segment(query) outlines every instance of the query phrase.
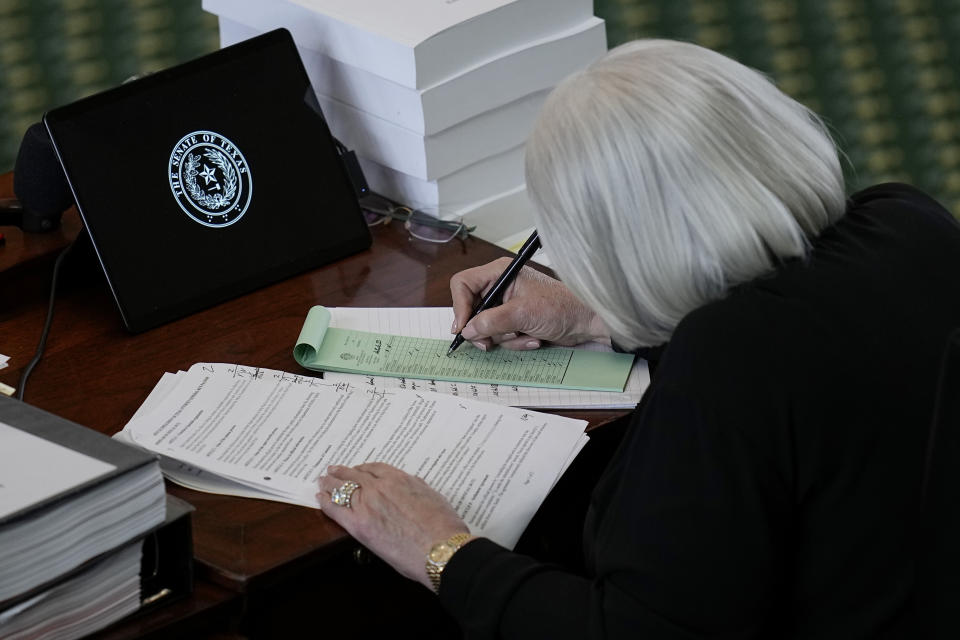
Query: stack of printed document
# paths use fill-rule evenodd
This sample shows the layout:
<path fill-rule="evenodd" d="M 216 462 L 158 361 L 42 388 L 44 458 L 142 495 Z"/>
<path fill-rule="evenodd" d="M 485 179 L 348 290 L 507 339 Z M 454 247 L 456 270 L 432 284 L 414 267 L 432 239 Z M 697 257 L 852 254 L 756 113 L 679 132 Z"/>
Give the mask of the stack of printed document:
<path fill-rule="evenodd" d="M 164 522 L 167 504 L 163 479 L 155 457 L 114 441 L 101 434 L 20 401 L 0 396 L 0 639 L 53 638 L 68 640 L 88 635 L 141 608 L 141 552 L 146 535 Z"/>
<path fill-rule="evenodd" d="M 275 0 L 203 0 L 204 9 L 219 16 L 221 46 L 227 46 L 282 26 L 291 32 L 333 134 L 357 153 L 372 190 L 435 215 L 470 213 L 470 221 L 492 214 L 493 202 L 517 210 L 518 193 L 524 190 L 523 145 L 548 92 L 568 75 L 584 68 L 606 52 L 605 24 L 593 14 L 592 0 L 419 0 L 410 3 L 391 0 Z"/>
<path fill-rule="evenodd" d="M 319 508 L 317 478 L 332 464 L 355 465 L 367 462 L 384 462 L 418 476 L 445 496 L 475 533 L 512 547 L 554 484 L 587 441 L 582 421 L 442 394 L 330 381 L 273 370 L 218 363 L 198 363 L 185 372 L 166 373 L 131 420 L 115 438 L 159 455 L 164 474 L 174 482 L 200 491 L 266 499 Z"/>
<path fill-rule="evenodd" d="M 138 541 L 99 557 L 62 580 L 26 599 L 0 611 L 0 636 L 6 640 L 35 640 L 39 638 L 55 638 L 59 640 L 68 640 L 85 637 L 138 610 L 141 605 L 141 560 L 143 541 Z"/>

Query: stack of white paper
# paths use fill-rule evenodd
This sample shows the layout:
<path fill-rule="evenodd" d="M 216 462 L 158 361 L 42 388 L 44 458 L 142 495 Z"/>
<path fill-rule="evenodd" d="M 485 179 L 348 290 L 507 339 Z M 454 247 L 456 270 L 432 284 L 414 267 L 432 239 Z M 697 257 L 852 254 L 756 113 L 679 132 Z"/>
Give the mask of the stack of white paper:
<path fill-rule="evenodd" d="M 40 638 L 54 638 L 62 640 L 85 637 L 138 610 L 140 606 L 141 589 L 140 579 L 142 542 L 138 541 L 110 554 L 103 556 L 79 572 L 28 599 L 0 612 L 0 636 L 7 640 L 34 640 Z"/>
<path fill-rule="evenodd" d="M 267 3 L 256 0 L 203 0 L 204 9 L 219 15 L 222 47 L 281 26 L 291 31 L 333 134 L 359 155 L 372 190 L 438 215 L 478 211 L 480 203 L 507 196 L 523 186 L 522 147 L 548 91 L 565 77 L 600 57 L 606 50 L 604 22 L 594 16 L 591 0 L 419 0 L 404 3 L 391 0 L 281 0 Z M 517 225 L 529 224 L 528 214 Z"/>
<path fill-rule="evenodd" d="M 163 472 L 173 481 L 201 491 L 267 499 L 317 508 L 317 479 L 330 464 L 353 465 L 374 461 L 388 463 L 418 476 L 445 496 L 475 533 L 512 547 L 556 481 L 586 442 L 583 421 L 445 395 L 372 387 L 238 365 L 199 362 L 186 372 L 165 374 L 138 412 L 115 438 L 160 455 Z"/>

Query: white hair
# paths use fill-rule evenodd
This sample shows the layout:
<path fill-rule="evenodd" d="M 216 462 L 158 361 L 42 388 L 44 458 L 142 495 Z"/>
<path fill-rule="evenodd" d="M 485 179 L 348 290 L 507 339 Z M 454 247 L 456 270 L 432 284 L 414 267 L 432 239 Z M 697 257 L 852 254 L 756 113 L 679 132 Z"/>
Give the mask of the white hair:
<path fill-rule="evenodd" d="M 645 39 L 620 46 L 587 69 L 567 79 L 552 92 L 538 118 L 526 150 L 527 187 L 535 208 L 534 218 L 560 277 L 579 298 L 598 312 L 620 345 L 630 349 L 664 343 L 685 314 L 724 295 L 733 286 L 772 271 L 781 260 L 805 255 L 812 237 L 843 215 L 846 205 L 842 172 L 836 148 L 819 117 L 775 87 L 765 76 L 720 54 L 689 43 Z"/>

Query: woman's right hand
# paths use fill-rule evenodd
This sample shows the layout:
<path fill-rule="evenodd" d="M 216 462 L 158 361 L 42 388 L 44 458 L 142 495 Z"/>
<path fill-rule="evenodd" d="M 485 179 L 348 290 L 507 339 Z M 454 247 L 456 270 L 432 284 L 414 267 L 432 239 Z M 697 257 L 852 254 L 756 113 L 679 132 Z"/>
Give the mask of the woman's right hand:
<path fill-rule="evenodd" d="M 580 301 L 564 284 L 529 267 L 524 267 L 503 295 L 503 304 L 486 310 L 467 322 L 474 307 L 511 262 L 509 258 L 502 258 L 485 265 L 462 271 L 453 276 L 450 283 L 455 318 L 451 333 L 461 332 L 464 338 L 482 350 L 487 350 L 495 344 L 511 349 L 522 350 L 539 348 L 544 341 L 568 346 L 594 340 L 610 344 L 610 334 L 600 317 Z"/>

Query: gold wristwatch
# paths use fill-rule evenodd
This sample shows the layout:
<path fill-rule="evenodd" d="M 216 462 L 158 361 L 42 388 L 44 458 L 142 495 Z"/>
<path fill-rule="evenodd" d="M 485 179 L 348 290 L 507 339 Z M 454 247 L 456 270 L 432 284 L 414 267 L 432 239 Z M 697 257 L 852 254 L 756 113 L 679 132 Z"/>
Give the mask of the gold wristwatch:
<path fill-rule="evenodd" d="M 435 593 L 439 593 L 441 576 L 447 564 L 457 550 L 471 538 L 471 534 L 467 533 L 460 533 L 452 536 L 445 541 L 435 543 L 428 552 L 426 558 L 426 571 L 432 584 Z"/>

